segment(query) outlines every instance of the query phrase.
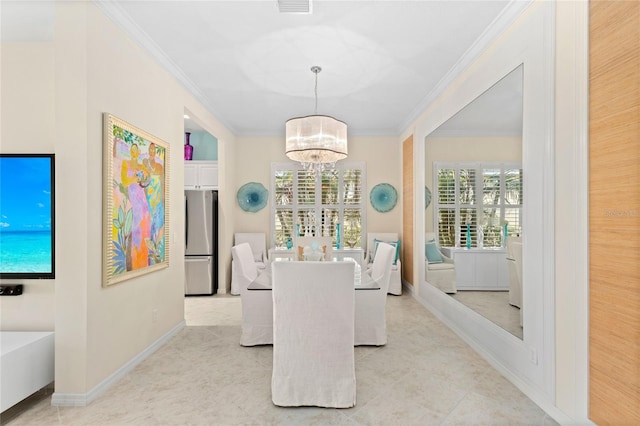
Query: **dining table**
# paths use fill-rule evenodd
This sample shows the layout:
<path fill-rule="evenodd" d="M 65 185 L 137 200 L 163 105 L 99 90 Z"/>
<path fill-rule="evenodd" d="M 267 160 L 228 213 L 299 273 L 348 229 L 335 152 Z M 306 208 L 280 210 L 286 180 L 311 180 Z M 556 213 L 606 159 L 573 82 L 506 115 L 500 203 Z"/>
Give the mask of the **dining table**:
<path fill-rule="evenodd" d="M 355 263 L 354 274 L 354 290 L 359 291 L 376 290 L 380 290 L 380 285 L 366 273 L 362 274 L 362 269 L 360 264 L 356 259 L 349 257 L 344 257 L 342 258 L 333 258 L 330 262 L 351 262 Z M 247 290 L 254 291 L 272 291 L 272 281 L 271 266 L 273 262 L 292 261 L 296 261 L 289 257 L 275 257 L 269 261 L 264 271 L 259 274 L 254 281 L 251 282 L 247 288 Z"/>

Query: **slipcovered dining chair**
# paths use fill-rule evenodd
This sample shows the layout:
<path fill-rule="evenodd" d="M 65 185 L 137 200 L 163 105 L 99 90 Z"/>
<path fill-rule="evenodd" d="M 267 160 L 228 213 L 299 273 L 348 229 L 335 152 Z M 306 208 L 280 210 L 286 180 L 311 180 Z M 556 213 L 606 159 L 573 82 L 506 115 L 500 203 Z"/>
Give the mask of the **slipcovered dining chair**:
<path fill-rule="evenodd" d="M 506 242 L 509 279 L 509 304 L 520 308 L 520 326 L 523 326 L 523 310 L 522 287 L 522 237 L 518 236 L 508 236 Z"/>
<path fill-rule="evenodd" d="M 389 286 L 387 293 L 395 295 L 402 295 L 402 289 L 401 267 L 400 254 L 400 241 L 397 233 L 367 233 L 367 242 L 365 258 L 365 263 L 367 266 L 367 270 L 371 268 L 375 256 L 377 243 L 381 241 L 390 244 L 396 248 L 393 261 Z"/>
<path fill-rule="evenodd" d="M 443 254 L 438 247 L 435 237 L 435 233 L 425 233 L 425 277 L 427 282 L 445 292 L 450 294 L 457 293 L 456 280 L 456 272 L 454 260 Z"/>
<path fill-rule="evenodd" d="M 332 261 L 332 246 L 333 242 L 332 237 L 323 237 L 301 236 L 299 237 L 295 237 L 294 243 L 296 256 L 296 260 L 300 261 L 305 260 L 321 260 Z M 312 258 L 316 253 L 312 253 L 309 256 L 309 248 L 317 248 L 317 254 L 321 253 L 321 257 L 316 258 Z M 307 249 L 307 253 L 305 255 L 305 248 Z"/>
<path fill-rule="evenodd" d="M 371 270 L 371 275 L 364 277 L 361 289 L 355 292 L 355 330 L 354 345 L 373 345 L 378 346 L 385 345 L 387 341 L 386 324 L 386 300 L 392 265 L 395 254 L 395 247 L 385 243 L 379 243 Z M 379 289 L 365 289 L 368 287 L 379 287 Z"/>
<path fill-rule="evenodd" d="M 267 264 L 266 237 L 266 233 L 234 233 L 234 244 L 237 245 L 243 243 L 248 243 L 250 246 L 254 262 L 259 271 L 265 270 Z M 232 260 L 231 294 L 236 295 L 240 294 L 240 288 L 236 269 Z"/>
<path fill-rule="evenodd" d="M 274 325 L 272 387 L 272 402 L 279 406 L 311 406 L 345 408 L 354 406 L 356 401 L 356 387 L 354 341 L 354 262 L 274 262 L 272 266 Z"/>
<path fill-rule="evenodd" d="M 248 286 L 259 277 L 258 268 L 256 267 L 250 245 L 247 243 L 242 243 L 232 247 L 232 256 L 237 272 L 237 278 L 240 291 L 242 310 L 242 333 L 240 342 L 242 346 L 250 346 L 268 344 L 273 344 L 273 312 L 271 291 L 247 290 Z"/>
<path fill-rule="evenodd" d="M 522 241 L 521 237 L 515 236 L 508 236 L 506 242 L 508 271 L 509 277 L 509 303 L 514 306 L 521 307 L 522 303 L 522 284 L 521 280 L 522 262 Z"/>

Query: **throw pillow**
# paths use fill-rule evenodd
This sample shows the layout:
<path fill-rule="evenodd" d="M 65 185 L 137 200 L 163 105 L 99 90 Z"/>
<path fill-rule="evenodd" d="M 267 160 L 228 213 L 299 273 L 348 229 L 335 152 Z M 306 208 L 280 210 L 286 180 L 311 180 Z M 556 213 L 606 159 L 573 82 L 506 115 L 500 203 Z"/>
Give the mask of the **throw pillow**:
<path fill-rule="evenodd" d="M 374 257 L 379 243 L 382 242 L 386 243 L 396 248 L 396 251 L 394 260 L 393 265 L 396 265 L 399 258 L 400 250 L 400 244 L 401 246 L 400 240 L 396 241 L 385 241 L 374 239 Z"/>
<path fill-rule="evenodd" d="M 429 263 L 443 263 L 442 257 L 437 247 L 435 240 L 432 240 L 425 243 L 425 254 Z"/>

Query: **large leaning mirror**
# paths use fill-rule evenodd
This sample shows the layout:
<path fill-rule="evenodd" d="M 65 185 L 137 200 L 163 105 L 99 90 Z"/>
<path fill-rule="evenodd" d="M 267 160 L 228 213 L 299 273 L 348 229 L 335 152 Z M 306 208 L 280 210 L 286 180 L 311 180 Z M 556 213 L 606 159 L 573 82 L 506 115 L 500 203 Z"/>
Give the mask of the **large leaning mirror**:
<path fill-rule="evenodd" d="M 523 65 L 520 65 L 427 136 L 425 147 L 425 275 L 426 281 L 518 338 L 523 339 L 522 304 L 522 251 L 521 236 L 523 232 L 522 209 L 526 196 L 523 192 L 522 156 L 523 92 Z"/>

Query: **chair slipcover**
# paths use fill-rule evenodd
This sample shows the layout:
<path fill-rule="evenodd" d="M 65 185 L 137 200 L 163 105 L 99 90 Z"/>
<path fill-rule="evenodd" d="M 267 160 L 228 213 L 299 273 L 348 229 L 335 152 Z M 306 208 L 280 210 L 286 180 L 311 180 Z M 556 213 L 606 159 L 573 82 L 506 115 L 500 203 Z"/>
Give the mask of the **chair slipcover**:
<path fill-rule="evenodd" d="M 509 274 L 509 303 L 514 306 L 520 308 L 520 324 L 522 327 L 523 321 L 523 311 L 522 307 L 523 303 L 522 296 L 522 237 L 509 236 L 506 243 L 508 268 Z"/>
<path fill-rule="evenodd" d="M 236 277 L 239 287 L 241 297 L 242 313 L 242 326 L 241 345 L 246 346 L 251 346 L 265 344 L 272 344 L 273 340 L 273 316 L 271 295 L 271 291 L 251 291 L 247 290 L 248 285 L 258 278 L 258 269 L 255 264 L 249 243 L 242 243 L 232 247 L 232 255 L 237 273 Z"/>
<path fill-rule="evenodd" d="M 362 286 L 379 286 L 380 290 L 359 290 L 355 292 L 355 336 L 354 341 L 355 345 L 374 345 L 378 346 L 386 344 L 387 340 L 386 327 L 386 301 L 391 272 L 392 265 L 395 254 L 395 248 L 388 244 L 380 243 L 376 252 L 371 271 L 371 276 L 367 278 L 375 282 L 363 282 Z"/>
<path fill-rule="evenodd" d="M 522 257 L 522 244 L 521 237 L 509 236 L 506 242 L 507 255 L 509 274 L 509 303 L 520 308 L 522 304 L 522 287 L 521 283 Z"/>
<path fill-rule="evenodd" d="M 438 247 L 438 250 L 443 260 L 442 263 L 429 263 L 425 255 L 425 273 L 426 281 L 432 285 L 447 293 L 457 293 L 456 280 L 456 273 L 454 260 L 443 254 Z M 435 233 L 425 233 L 425 241 L 435 240 Z"/>
<path fill-rule="evenodd" d="M 375 251 L 375 245 L 374 240 L 389 242 L 394 242 L 399 240 L 398 233 L 367 233 L 367 243 L 365 255 L 365 263 L 368 264 L 367 270 L 368 268 L 369 270 L 374 259 Z M 391 274 L 388 291 L 388 294 L 401 295 L 402 293 L 401 262 L 399 257 L 396 264 L 392 265 Z"/>
<path fill-rule="evenodd" d="M 279 406 L 312 406 L 346 408 L 354 406 L 356 401 L 356 388 L 354 342 L 354 262 L 274 262 L 272 266 L 273 289 L 274 333 L 272 388 L 272 402 Z"/>
<path fill-rule="evenodd" d="M 324 254 L 324 258 L 321 260 L 331 261 L 333 256 L 332 251 L 332 243 L 333 245 L 332 237 L 320 237 L 303 236 L 299 237 L 295 237 L 294 244 L 295 256 L 295 260 L 301 261 L 306 260 L 303 255 L 304 247 L 311 247 L 313 243 L 317 243 L 319 247 Z"/>
<path fill-rule="evenodd" d="M 252 256 L 258 270 L 265 270 L 267 262 L 266 239 L 266 233 L 234 233 L 234 244 L 237 245 L 243 243 L 249 243 L 252 252 Z M 232 262 L 231 294 L 236 295 L 240 294 L 240 287 L 235 266 Z"/>

